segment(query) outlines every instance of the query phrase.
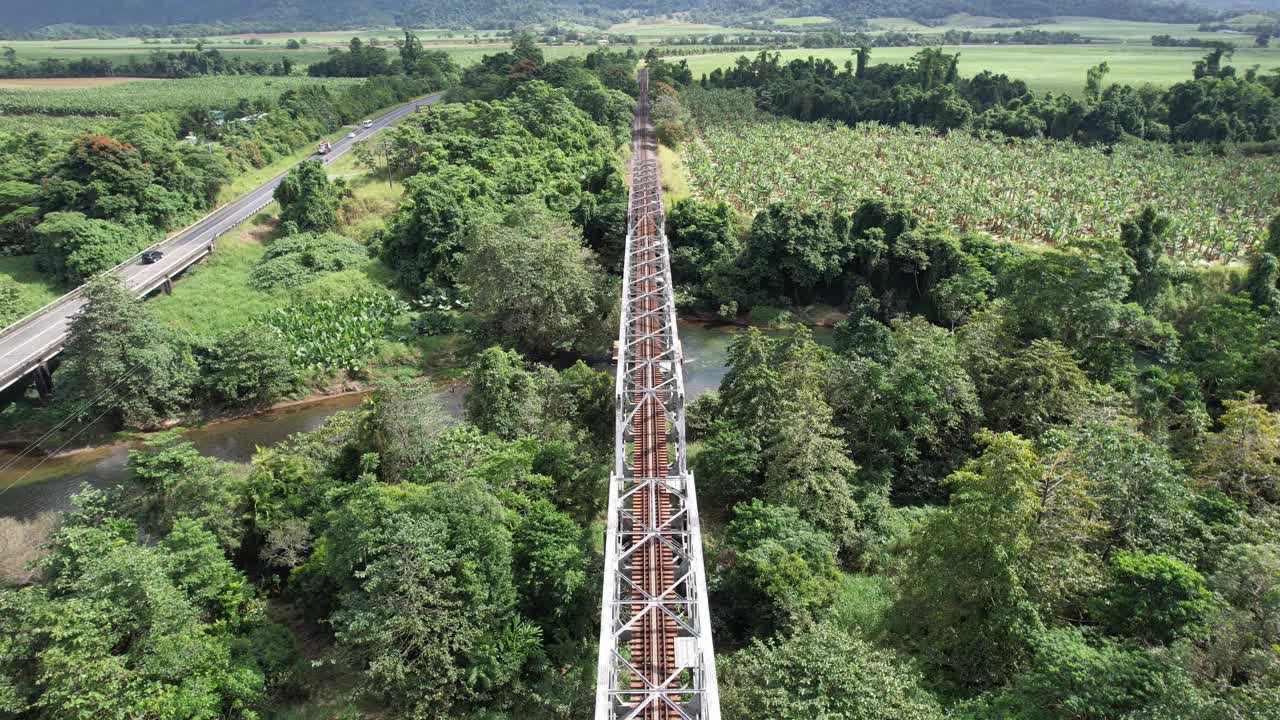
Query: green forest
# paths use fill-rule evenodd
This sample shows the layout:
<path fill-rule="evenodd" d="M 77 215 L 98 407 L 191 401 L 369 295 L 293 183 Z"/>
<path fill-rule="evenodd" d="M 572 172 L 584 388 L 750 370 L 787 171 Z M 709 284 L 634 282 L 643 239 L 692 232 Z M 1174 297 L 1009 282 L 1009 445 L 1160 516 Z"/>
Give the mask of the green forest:
<path fill-rule="evenodd" d="M 725 720 L 1275 720 L 1280 697 L 1280 210 L 1244 222 L 1234 263 L 1206 261 L 1175 248 L 1167 206 L 1138 202 L 1114 210 L 1114 227 L 1031 243 L 943 223 L 876 192 L 817 203 L 786 195 L 748 211 L 673 181 L 681 150 L 705 141 L 690 106 L 713 107 L 720 92 L 793 123 L 910 125 L 925 134 L 968 133 L 996 149 L 1033 137 L 1126 157 L 1121 147 L 1269 157 L 1280 129 L 1276 78 L 1233 69 L 1218 46 L 1170 90 L 1105 85 L 1104 65 L 1089 73 L 1085 98 L 1035 96 L 1021 80 L 993 74 L 960 80 L 952 55 L 926 48 L 908 65 L 869 65 L 866 49 L 847 64 L 744 57 L 732 71 L 695 78 L 686 63 L 604 49 L 550 61 L 529 35 L 463 69 L 407 34 L 394 52 L 354 42 L 308 69 L 317 82 L 244 107 L 220 126 L 201 110 L 130 115 L 108 134 L 56 139 L 37 131 L 5 139 L 0 200 L 4 246 L 34 253 L 42 273 L 87 286 L 47 403 L 27 395 L 23 423 L 101 422 L 133 439 L 121 485 L 83 489 L 21 567 L 0 578 L 0 716 L 23 718 L 556 720 L 587 717 L 594 701 L 606 493 L 614 452 L 614 376 L 597 368 L 617 330 L 627 216 L 627 148 L 637 101 L 636 66 L 647 67 L 665 174 L 672 277 L 682 318 L 734 329 L 721 382 L 689 405 L 687 423 L 702 518 L 722 710 Z M 260 168 L 370 112 L 442 88 L 445 99 L 359 145 L 357 166 L 402 191 L 369 231 L 351 231 L 375 206 L 315 158 L 293 166 L 276 189 L 267 245 L 245 274 L 252 289 L 299 293 L 287 305 L 238 315 L 216 334 L 176 327 L 102 271 L 180 221 L 210 208 L 237 173 Z M 203 454 L 171 426 L 204 410 L 255 411 L 337 378 L 364 383 L 365 401 L 236 465 Z M 426 364 L 440 361 L 466 391 L 455 416 L 439 400 Z M 217 152 L 177 142 L 188 129 L 222 128 Z M 784 12 L 836 12 L 822 3 Z M 329 87 L 319 77 L 362 78 Z"/>

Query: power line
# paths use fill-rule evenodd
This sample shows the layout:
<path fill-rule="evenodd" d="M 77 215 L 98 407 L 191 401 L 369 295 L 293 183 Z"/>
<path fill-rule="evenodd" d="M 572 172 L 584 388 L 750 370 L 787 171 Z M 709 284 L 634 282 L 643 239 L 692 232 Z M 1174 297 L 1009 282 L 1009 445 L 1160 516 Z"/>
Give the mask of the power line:
<path fill-rule="evenodd" d="M 101 413 L 65 441 L 51 453 L 42 458 L 37 464 L 12 483 L 0 490 L 0 498 L 10 489 L 20 484 L 46 462 L 64 449 L 73 441 L 107 414 L 113 410 L 113 408 L 108 408 Z M 124 395 L 127 397 L 137 392 L 138 388 L 135 388 Z"/>
<path fill-rule="evenodd" d="M 43 435 L 35 440 L 2 467 L 0 467 L 0 473 L 7 471 L 15 464 L 38 447 L 41 443 L 73 421 L 88 410 L 107 394 L 115 389 L 120 383 L 129 378 L 134 371 L 142 365 L 144 361 L 139 361 L 118 378 L 115 382 L 84 403 L 79 409 L 68 414 L 65 419 L 56 424 Z"/>

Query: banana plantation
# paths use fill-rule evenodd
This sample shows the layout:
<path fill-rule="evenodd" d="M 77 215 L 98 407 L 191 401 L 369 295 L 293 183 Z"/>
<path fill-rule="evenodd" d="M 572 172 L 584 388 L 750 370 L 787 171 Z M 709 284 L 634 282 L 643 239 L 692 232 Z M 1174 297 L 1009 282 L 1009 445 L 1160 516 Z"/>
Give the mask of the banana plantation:
<path fill-rule="evenodd" d="M 1121 221 L 1133 211 L 1149 204 L 1170 218 L 1172 249 L 1185 256 L 1207 260 L 1228 260 L 1242 256 L 1264 237 L 1267 218 L 1280 201 L 1280 160 L 1275 156 L 1248 156 L 1233 150 L 1184 150 L 1172 145 L 1133 141 L 1105 148 L 1048 140 L 990 139 L 959 130 L 942 135 L 923 128 L 866 124 L 853 127 L 827 122 L 800 122 L 755 111 L 749 92 L 691 89 L 685 94 L 699 131 L 682 149 L 694 194 L 703 199 L 723 199 L 750 215 L 777 200 L 792 199 L 812 207 L 853 206 L 859 198 L 876 197 L 901 203 L 922 218 L 964 231 L 983 231 L 1011 241 L 1052 244 L 1079 235 L 1116 236 Z"/>

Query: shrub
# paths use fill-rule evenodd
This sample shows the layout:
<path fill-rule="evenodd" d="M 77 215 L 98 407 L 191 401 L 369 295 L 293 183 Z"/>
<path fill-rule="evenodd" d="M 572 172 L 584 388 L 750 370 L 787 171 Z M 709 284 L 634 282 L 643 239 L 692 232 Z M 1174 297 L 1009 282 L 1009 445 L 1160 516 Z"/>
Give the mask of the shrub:
<path fill-rule="evenodd" d="M 281 331 L 276 327 L 260 323 L 253 323 L 230 330 L 196 353 L 201 371 L 200 387 L 208 396 L 232 405 L 256 404 L 267 405 L 285 395 L 294 385 L 298 376 L 290 364 L 290 347 Z"/>
<path fill-rule="evenodd" d="M 252 272 L 251 283 L 262 290 L 280 287 L 291 288 L 303 285 L 321 274 L 340 271 L 359 265 L 367 260 L 366 250 L 356 242 L 332 232 L 309 233 L 305 232 L 273 242 Z"/>
<path fill-rule="evenodd" d="M 266 317 L 265 322 L 281 331 L 288 345 L 293 348 L 291 363 L 295 369 L 339 369 L 359 371 L 368 359 L 377 353 L 379 343 L 389 330 L 393 321 L 407 308 L 400 300 L 386 293 L 365 292 L 342 299 L 309 302 L 277 310 Z"/>

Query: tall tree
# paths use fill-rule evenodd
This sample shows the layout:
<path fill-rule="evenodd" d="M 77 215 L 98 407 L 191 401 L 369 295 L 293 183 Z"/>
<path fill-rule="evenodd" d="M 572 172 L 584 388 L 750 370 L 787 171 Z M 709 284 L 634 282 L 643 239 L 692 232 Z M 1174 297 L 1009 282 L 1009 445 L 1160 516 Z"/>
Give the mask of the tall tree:
<path fill-rule="evenodd" d="M 772 362 L 783 379 L 786 392 L 782 395 L 778 414 L 761 438 L 766 444 L 765 494 L 771 501 L 796 507 L 805 519 L 832 536 L 843 552 L 861 551 L 859 535 L 871 505 L 883 502 L 886 488 L 875 481 L 861 486 L 857 482 L 858 467 L 848 456 L 848 450 L 840 432 L 832 423 L 833 413 L 824 396 L 827 364 L 807 328 L 795 327 L 788 336 L 778 341 Z"/>
<path fill-rule="evenodd" d="M 987 417 L 992 426 L 1035 437 L 1054 426 L 1070 424 L 1080 418 L 1092 407 L 1094 391 L 1090 382 L 1068 349 L 1055 341 L 1039 339 L 1004 359 L 997 375 L 1003 387 L 990 387 L 985 401 Z"/>
<path fill-rule="evenodd" d="M 1249 268 L 1245 283 L 1245 289 L 1259 313 L 1271 314 L 1280 311 L 1280 291 L 1277 287 L 1277 281 L 1280 277 L 1280 262 L 1275 255 L 1268 252 L 1259 252 L 1251 256 Z"/>
<path fill-rule="evenodd" d="M 429 486 L 364 484 L 334 515 L 330 530 L 320 539 L 327 552 L 313 554 L 315 569 L 340 589 L 331 621 L 337 642 L 361 662 L 367 691 L 388 704 L 419 717 L 442 718 L 463 707 L 486 704 L 512 682 L 527 659 L 540 650 L 540 632 L 516 613 L 517 594 L 512 575 L 512 544 L 501 504 L 476 482 Z"/>
<path fill-rule="evenodd" d="M 1171 264 L 1165 253 L 1165 240 L 1170 224 L 1169 218 L 1158 215 L 1154 208 L 1146 206 L 1138 216 L 1124 221 L 1121 226 L 1121 240 L 1134 264 L 1128 299 L 1149 310 L 1170 285 Z"/>
<path fill-rule="evenodd" d="M 156 319 L 142 301 L 138 299 L 113 275 L 103 275 L 89 282 L 83 289 L 85 304 L 71 321 L 63 356 L 65 361 L 59 372 L 59 402 L 64 411 L 83 421 L 106 417 L 116 426 L 150 427 L 172 416 L 188 404 L 197 372 L 194 359 L 178 343 L 170 330 Z"/>
<path fill-rule="evenodd" d="M 982 411 L 972 379 L 968 375 L 951 334 L 917 317 L 909 321 L 894 323 L 888 350 L 882 362 L 858 355 L 837 361 L 829 397 L 835 412 L 835 424 L 843 430 L 854 460 L 862 466 L 862 473 L 892 486 L 895 498 L 901 502 L 917 502 L 940 497 L 942 480 L 965 460 L 972 445 L 972 435 L 980 427 Z"/>
<path fill-rule="evenodd" d="M 1257 510 L 1280 503 L 1280 414 L 1270 412 L 1254 395 L 1244 399 L 1223 401 L 1227 411 L 1220 418 L 1222 429 L 1206 436 L 1196 474 L 1205 482 L 1218 487 L 1229 496 Z"/>
<path fill-rule="evenodd" d="M 250 583 L 225 557 L 214 536 L 189 519 L 178 520 L 168 536 L 151 545 L 138 544 L 136 527 L 109 511 L 101 494 L 81 493 L 79 509 L 66 515 L 62 529 L 52 538 L 39 585 L 0 594 L 0 709 L 13 716 L 42 715 L 78 720 L 108 717 L 180 717 L 195 720 L 252 720 L 269 678 L 253 637 L 266 624 Z"/>
<path fill-rule="evenodd" d="M 467 239 L 458 278 L 470 293 L 472 305 L 484 331 L 491 339 L 506 341 L 525 352 L 546 357 L 574 349 L 589 351 L 603 342 L 605 327 L 604 277 L 592 253 L 584 245 L 579 233 L 573 225 L 535 200 L 520 205 L 503 216 L 492 216 L 476 223 Z"/>
<path fill-rule="evenodd" d="M 722 414 L 742 431 L 759 439 L 763 445 L 769 442 L 769 424 L 775 421 L 781 410 L 781 403 L 785 388 L 773 361 L 773 342 L 757 328 L 750 328 L 735 335 L 728 348 L 727 370 L 721 382 Z"/>
<path fill-rule="evenodd" d="M 532 432 L 537 419 L 541 416 L 542 388 L 538 378 L 526 368 L 523 357 L 515 351 L 506 351 L 494 345 L 480 353 L 469 370 L 470 386 L 464 402 L 468 421 L 483 431 L 493 433 L 505 439 L 513 439 Z"/>
<path fill-rule="evenodd" d="M 794 508 L 783 505 L 771 505 L 756 500 L 736 505 L 712 581 L 713 604 L 723 611 L 718 618 L 734 634 L 744 637 L 767 637 L 776 633 L 804 627 L 813 623 L 835 598 L 838 576 L 831 536 L 805 521 Z"/>
<path fill-rule="evenodd" d="M 1108 63 L 1103 62 L 1088 69 L 1086 74 L 1085 97 L 1095 103 L 1101 100 L 1102 94 L 1102 87 L 1104 79 L 1110 70 Z"/>
<path fill-rule="evenodd" d="M 1091 494 L 1098 499 L 1098 511 L 1107 528 L 1099 538 L 1104 543 L 1100 550 L 1106 555 L 1118 550 L 1167 553 L 1187 562 L 1193 561 L 1201 551 L 1195 541 L 1203 533 L 1196 512 L 1192 482 L 1183 468 L 1162 445 L 1147 438 L 1134 421 L 1113 411 L 1106 411 L 1083 419 L 1065 428 L 1048 433 L 1042 440 L 1043 451 L 1055 454 L 1058 462 L 1087 478 Z"/>
<path fill-rule="evenodd" d="M 1034 638 L 1045 629 L 1045 616 L 1066 607 L 1082 588 L 1075 586 L 1077 577 L 1090 574 L 1075 555 L 1074 544 L 1060 533 L 1077 533 L 1090 511 L 1078 474 L 1047 471 L 1028 443 L 1009 433 L 997 435 L 984 431 L 982 455 L 947 480 L 953 489 L 948 509 L 928 518 L 913 541 L 891 622 L 908 638 L 917 655 L 953 682 L 970 687 L 997 686 L 1028 663 Z"/>
<path fill-rule="evenodd" d="M 440 402 L 436 388 L 429 382 L 384 382 L 373 396 L 373 407 L 368 419 L 373 447 L 379 454 L 380 470 L 384 481 L 392 483 L 410 481 L 420 477 L 422 465 L 430 455 L 434 441 L 444 432 L 451 422 Z"/>
<path fill-rule="evenodd" d="M 795 301 L 812 298 L 817 290 L 838 275 L 843 266 L 844 245 L 833 229 L 830 217 L 820 212 L 802 210 L 794 204 L 777 202 L 758 214 L 753 222 L 744 247 L 740 262 L 751 289 L 758 289 L 762 302 Z"/>
<path fill-rule="evenodd" d="M 418 36 L 407 28 L 404 32 L 404 38 L 396 43 L 399 51 L 402 69 L 407 74 L 414 74 L 418 65 L 424 54 L 424 49 Z"/>
<path fill-rule="evenodd" d="M 283 223 L 294 223 L 298 230 L 320 232 L 332 230 L 337 226 L 337 209 L 339 202 L 339 192 L 330 182 L 323 164 L 318 160 L 308 160 L 292 168 L 274 192 L 274 197 L 281 207 L 280 218 Z"/>
<path fill-rule="evenodd" d="M 1217 602 L 1200 573 L 1185 563 L 1163 555 L 1121 551 L 1111 556 L 1112 585 L 1096 604 L 1094 611 L 1113 634 L 1134 637 L 1149 643 L 1169 644 L 1177 639 L 1203 637 L 1208 631 L 1208 625 L 1217 608 Z"/>
<path fill-rule="evenodd" d="M 248 323 L 225 332 L 196 351 L 201 373 L 199 384 L 201 390 L 213 399 L 231 406 L 242 405 L 268 406 L 282 397 L 292 389 L 297 379 L 297 372 L 289 361 L 293 351 L 278 328 L 263 323 Z"/>
<path fill-rule="evenodd" d="M 173 430 L 151 436 L 141 449 L 129 451 L 127 484 L 138 507 L 134 515 L 143 529 L 153 536 L 164 537 L 183 518 L 193 519 L 215 536 L 224 551 L 232 553 L 239 549 L 245 531 L 242 514 L 244 481 L 234 470 L 234 466 L 200 454 L 191 443 L 183 440 Z"/>
<path fill-rule="evenodd" d="M 513 532 L 513 568 L 522 613 L 542 627 L 545 635 L 567 641 L 577 632 L 585 632 L 592 617 L 590 603 L 588 559 L 584 551 L 583 531 L 569 516 L 559 511 L 548 501 L 540 499 L 529 504 Z"/>

